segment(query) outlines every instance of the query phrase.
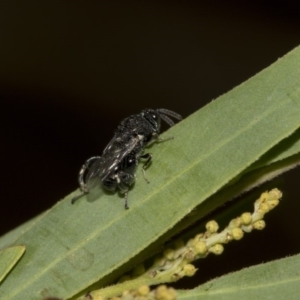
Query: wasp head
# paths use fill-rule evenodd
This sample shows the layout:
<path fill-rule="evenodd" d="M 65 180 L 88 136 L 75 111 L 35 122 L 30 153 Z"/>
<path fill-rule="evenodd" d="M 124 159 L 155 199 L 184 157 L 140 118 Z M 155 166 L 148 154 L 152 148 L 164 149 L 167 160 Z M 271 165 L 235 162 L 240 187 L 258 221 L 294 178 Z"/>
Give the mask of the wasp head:
<path fill-rule="evenodd" d="M 182 117 L 178 114 L 172 111 L 165 109 L 161 108 L 156 110 L 152 109 L 147 109 L 142 112 L 143 116 L 152 126 L 155 131 L 155 132 L 159 133 L 160 131 L 161 119 L 163 119 L 169 126 L 173 126 L 175 124 L 171 118 L 168 116 L 170 116 L 178 120 L 182 120 Z"/>
<path fill-rule="evenodd" d="M 161 121 L 161 117 L 158 111 L 156 110 L 151 109 L 147 109 L 142 111 L 143 118 L 148 121 L 151 125 L 152 128 L 154 132 L 159 133 L 160 131 Z"/>

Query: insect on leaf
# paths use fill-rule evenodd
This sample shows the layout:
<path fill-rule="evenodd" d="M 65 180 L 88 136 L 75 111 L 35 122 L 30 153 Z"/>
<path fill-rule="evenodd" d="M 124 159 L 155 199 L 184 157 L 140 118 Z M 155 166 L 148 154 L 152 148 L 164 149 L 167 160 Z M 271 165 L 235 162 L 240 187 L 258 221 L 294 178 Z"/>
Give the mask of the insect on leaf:
<path fill-rule="evenodd" d="M 300 125 L 300 48 L 297 48 L 268 68 L 246 82 L 206 106 L 170 129 L 163 137 L 173 136 L 174 140 L 154 145 L 151 149 L 154 163 L 146 170 L 150 185 L 144 182 L 141 169 L 137 169 L 137 180 L 130 192 L 130 210 L 124 210 L 123 197 L 102 193 L 97 200 L 90 203 L 85 195 L 72 206 L 70 202 L 75 192 L 59 202 L 18 239 L 15 243 L 28 245 L 27 253 L 10 275 L 3 283 L 0 290 L 0 298 L 8 300 L 39 299 L 47 297 L 69 298 L 96 282 L 110 275 L 112 279 L 118 275 L 117 271 L 174 226 L 196 207 L 203 203 L 211 204 L 205 201 L 242 173 L 267 152 L 298 129 Z"/>

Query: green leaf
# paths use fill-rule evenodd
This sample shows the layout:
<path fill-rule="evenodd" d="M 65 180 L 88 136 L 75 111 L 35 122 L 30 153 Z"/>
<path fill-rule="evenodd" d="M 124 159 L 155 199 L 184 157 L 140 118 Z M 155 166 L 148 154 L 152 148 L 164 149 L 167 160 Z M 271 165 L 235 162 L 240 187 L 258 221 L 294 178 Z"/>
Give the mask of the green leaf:
<path fill-rule="evenodd" d="M 235 89 L 216 100 L 170 129 L 166 136 L 175 136 L 174 140 L 152 146 L 153 164 L 147 169 L 147 176 L 151 182 L 149 185 L 144 182 L 139 169 L 136 183 L 129 195 L 129 210 L 125 211 L 122 199 L 117 195 L 100 194 L 96 201 L 83 197 L 72 206 L 70 201 L 74 194 L 69 195 L 47 212 L 22 235 L 14 243 L 27 245 L 27 253 L 12 274 L 6 278 L 1 287 L 0 298 L 7 299 L 36 299 L 53 296 L 67 299 L 101 279 L 103 283 L 109 274 L 111 280 L 118 275 L 118 270 L 130 267 L 130 261 L 169 230 L 193 209 L 203 203 L 207 203 L 207 211 L 214 208 L 214 198 L 207 199 L 239 176 L 261 157 L 277 144 L 295 132 L 300 127 L 300 49 L 297 48 L 270 67 Z"/>
<path fill-rule="evenodd" d="M 188 291 L 178 291 L 178 300 L 194 300 L 198 299 L 213 300 L 231 300 L 240 299 L 255 300 L 274 299 L 278 300 L 283 299 L 294 300 L 292 299 L 298 300 L 300 293 L 300 276 L 299 272 L 300 266 L 300 255 L 286 258 L 252 267 L 244 269 L 238 272 L 235 272 L 208 282 L 195 289 Z"/>
<path fill-rule="evenodd" d="M 4 278 L 11 270 L 21 257 L 25 251 L 25 246 L 21 245 L 17 246 L 15 246 L 0 250 L 0 283 Z"/>
<path fill-rule="evenodd" d="M 24 223 L 16 228 L 10 231 L 4 235 L 0 237 L 0 249 L 3 248 L 4 248 L 10 245 L 14 242 L 22 235 L 32 226 L 36 223 L 43 214 L 41 214 Z"/>

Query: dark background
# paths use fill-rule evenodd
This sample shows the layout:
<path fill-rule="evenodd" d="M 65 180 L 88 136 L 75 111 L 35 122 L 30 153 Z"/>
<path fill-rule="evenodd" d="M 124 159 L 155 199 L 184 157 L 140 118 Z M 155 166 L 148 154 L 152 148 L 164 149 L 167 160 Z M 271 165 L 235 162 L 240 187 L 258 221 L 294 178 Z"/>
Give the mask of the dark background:
<path fill-rule="evenodd" d="M 1 194 L 0 235 L 40 213 L 77 188 L 77 174 L 82 163 L 90 156 L 99 155 L 112 136 L 115 128 L 123 118 L 148 107 L 165 107 L 180 113 L 185 117 L 265 68 L 292 49 L 300 44 L 300 5 L 295 1 L 158 1 L 0 1 L 0 88 L 1 110 Z M 265 231 L 255 234 L 227 250 L 234 258 L 237 269 L 243 267 L 245 257 L 250 252 L 254 253 L 248 263 L 252 264 L 300 252 L 299 228 L 299 170 L 295 170 L 280 178 L 280 183 L 285 195 L 280 208 L 267 218 L 268 226 Z M 232 270 L 233 260 L 223 258 L 224 270 Z M 223 270 L 213 270 L 221 274 Z M 211 257 L 216 261 L 220 258 Z"/>

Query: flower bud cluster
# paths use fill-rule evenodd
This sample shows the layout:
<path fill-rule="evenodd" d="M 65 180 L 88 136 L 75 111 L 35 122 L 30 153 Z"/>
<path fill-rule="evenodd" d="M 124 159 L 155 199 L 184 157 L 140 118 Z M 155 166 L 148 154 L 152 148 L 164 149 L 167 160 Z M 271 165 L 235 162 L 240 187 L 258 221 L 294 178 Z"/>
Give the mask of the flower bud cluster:
<path fill-rule="evenodd" d="M 245 232 L 250 232 L 254 229 L 262 230 L 266 225 L 263 219 L 264 215 L 279 204 L 282 194 L 278 189 L 274 189 L 268 192 L 264 192 L 254 204 L 254 213 L 246 212 L 229 222 L 228 226 L 219 232 L 219 224 L 213 220 L 206 223 L 206 231 L 197 235 L 186 243 L 182 240 L 177 240 L 174 244 L 172 248 L 168 248 L 154 260 L 153 266 L 146 270 L 143 265 L 139 265 L 132 271 L 131 276 L 127 276 L 120 279 L 118 286 L 120 292 L 126 290 L 120 297 L 110 298 L 112 300 L 149 300 L 155 299 L 160 300 L 174 300 L 176 295 L 174 290 L 165 286 L 161 286 L 151 292 L 148 285 L 155 285 L 167 282 L 176 281 L 185 276 L 193 276 L 197 270 L 192 262 L 200 258 L 204 258 L 210 253 L 220 255 L 224 250 L 224 244 L 234 240 L 239 240 L 243 237 Z M 110 289 L 114 289 L 114 286 L 91 292 L 92 300 L 102 300 L 103 295 L 111 295 Z M 132 289 L 138 286 L 143 286 L 137 290 Z M 118 294 L 115 289 L 113 294 Z"/>
<path fill-rule="evenodd" d="M 224 244 L 234 240 L 239 240 L 243 238 L 245 232 L 250 232 L 254 229 L 260 230 L 265 227 L 265 222 L 263 218 L 265 214 L 278 205 L 282 194 L 278 189 L 274 189 L 268 192 L 264 192 L 259 199 L 255 201 L 253 214 L 246 212 L 229 222 L 228 226 L 219 232 L 219 226 L 217 222 L 213 220 L 209 221 L 206 225 L 206 231 L 197 235 L 186 243 L 181 240 L 177 241 L 173 249 L 169 248 L 164 251 L 162 256 L 158 257 L 155 261 L 154 265 L 147 272 L 148 276 L 153 278 L 160 277 L 165 273 L 171 274 L 171 277 L 169 281 L 174 281 L 185 276 L 193 276 L 197 269 L 190 263 L 197 259 L 204 258 L 210 253 L 217 255 L 221 255 L 224 250 Z"/>
<path fill-rule="evenodd" d="M 127 290 L 122 293 L 122 295 L 115 297 L 110 298 L 110 300 L 174 300 L 178 297 L 177 296 L 175 289 L 162 285 L 158 286 L 155 290 L 150 290 L 150 287 L 146 285 L 143 286 L 142 286 L 136 290 Z M 108 298 L 98 297 L 97 300 L 105 300 Z"/>

